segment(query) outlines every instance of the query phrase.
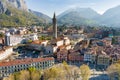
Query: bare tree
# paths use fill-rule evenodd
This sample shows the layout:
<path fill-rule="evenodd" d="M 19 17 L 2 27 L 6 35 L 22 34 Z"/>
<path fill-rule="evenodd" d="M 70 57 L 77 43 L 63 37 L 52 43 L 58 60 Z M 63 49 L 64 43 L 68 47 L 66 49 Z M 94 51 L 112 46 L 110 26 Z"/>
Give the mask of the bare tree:
<path fill-rule="evenodd" d="M 89 80 L 89 79 L 91 72 L 89 67 L 87 66 L 89 65 L 82 64 L 84 65 L 80 66 L 80 75 L 82 78 L 82 80 Z"/>

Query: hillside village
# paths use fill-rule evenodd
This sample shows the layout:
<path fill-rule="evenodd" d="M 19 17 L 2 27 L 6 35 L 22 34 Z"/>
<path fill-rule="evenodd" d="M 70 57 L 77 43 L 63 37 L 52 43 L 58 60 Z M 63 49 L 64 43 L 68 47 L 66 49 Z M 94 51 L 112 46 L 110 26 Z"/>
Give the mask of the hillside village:
<path fill-rule="evenodd" d="M 80 66 L 83 64 L 89 65 L 90 69 L 94 69 L 98 71 L 106 71 L 107 68 L 112 64 L 117 62 L 120 58 L 120 47 L 118 44 L 114 44 L 113 36 L 104 37 L 104 35 L 99 36 L 97 36 L 101 38 L 89 37 L 89 33 L 85 33 L 84 29 L 83 28 L 79 29 L 76 29 L 72 27 L 64 30 L 63 32 L 59 32 L 59 31 L 57 28 L 57 21 L 55 13 L 54 12 L 53 21 L 53 29 L 46 29 L 46 30 L 41 27 L 37 26 L 33 26 L 25 28 L 26 27 L 12 28 L 8 28 L 10 29 L 4 28 L 0 30 L 0 31 L 3 36 L 0 41 L 1 41 L 0 61 L 0 71 L 1 69 L 0 76 L 1 78 L 6 77 L 13 73 L 17 71 L 25 70 L 31 67 L 35 67 L 37 69 L 43 69 L 48 68 L 54 65 L 54 64 L 58 64 L 63 62 L 65 61 L 70 65 L 75 65 L 79 67 Z M 116 37 L 117 41 L 115 42 L 120 43 L 119 37 Z M 100 37 L 102 36 L 103 38 Z"/>

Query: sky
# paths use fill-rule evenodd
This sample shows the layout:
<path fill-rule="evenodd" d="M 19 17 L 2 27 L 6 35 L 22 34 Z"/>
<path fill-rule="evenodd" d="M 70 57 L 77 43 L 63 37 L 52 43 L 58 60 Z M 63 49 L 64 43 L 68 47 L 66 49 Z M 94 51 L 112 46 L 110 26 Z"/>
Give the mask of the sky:
<path fill-rule="evenodd" d="M 35 11 L 41 12 L 51 17 L 52 17 L 54 12 L 58 15 L 66 10 L 73 8 L 91 8 L 101 14 L 103 14 L 107 9 L 118 6 L 119 4 L 120 6 L 120 0 L 25 0 L 27 5 L 29 9 L 31 9 Z"/>

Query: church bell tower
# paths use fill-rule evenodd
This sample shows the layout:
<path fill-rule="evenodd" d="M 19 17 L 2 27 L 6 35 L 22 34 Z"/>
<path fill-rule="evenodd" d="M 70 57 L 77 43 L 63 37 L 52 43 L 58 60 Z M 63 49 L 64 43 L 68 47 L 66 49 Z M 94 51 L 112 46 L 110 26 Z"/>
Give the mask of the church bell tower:
<path fill-rule="evenodd" d="M 53 38 L 56 39 L 57 39 L 57 22 L 55 13 L 54 12 L 53 21 Z"/>

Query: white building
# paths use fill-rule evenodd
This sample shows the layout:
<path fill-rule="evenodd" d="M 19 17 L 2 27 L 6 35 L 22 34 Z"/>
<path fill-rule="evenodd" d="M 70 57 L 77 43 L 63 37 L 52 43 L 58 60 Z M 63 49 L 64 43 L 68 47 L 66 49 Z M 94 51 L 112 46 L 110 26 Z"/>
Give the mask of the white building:
<path fill-rule="evenodd" d="M 38 38 L 37 34 L 33 34 L 29 36 L 29 39 L 33 41 L 38 40 Z"/>
<path fill-rule="evenodd" d="M 84 61 L 87 62 L 93 62 L 91 63 L 96 62 L 96 52 L 92 50 L 89 50 L 85 52 L 84 55 Z"/>
<path fill-rule="evenodd" d="M 26 40 L 30 40 L 34 41 L 38 40 L 38 35 L 36 34 L 31 34 L 29 35 L 24 35 L 24 36 Z"/>
<path fill-rule="evenodd" d="M 57 52 L 58 47 L 53 45 L 48 45 L 45 47 L 45 51 L 47 54 L 51 54 Z"/>
<path fill-rule="evenodd" d="M 92 60 L 92 54 L 91 53 L 88 53 L 84 54 L 84 61 L 87 62 L 91 62 Z"/>
<path fill-rule="evenodd" d="M 12 29 L 9 29 L 10 34 L 15 34 L 17 31 L 18 30 L 14 28 L 10 28 Z"/>
<path fill-rule="evenodd" d="M 43 48 L 47 45 L 48 41 L 46 40 L 41 41 L 37 40 L 35 41 L 33 41 L 30 45 L 29 43 L 29 48 L 32 49 L 38 50 L 42 50 L 42 48 Z"/>
<path fill-rule="evenodd" d="M 8 77 L 10 74 L 21 71 L 22 70 L 26 70 L 31 67 L 33 67 L 37 69 L 38 70 L 42 69 L 40 70 L 42 70 L 53 66 L 54 64 L 54 58 L 52 57 L 48 57 L 46 58 L 28 58 L 20 60 L 15 60 L 7 62 L 0 62 L 0 78 Z"/>
<path fill-rule="evenodd" d="M 64 37 L 64 45 L 69 45 L 70 43 L 70 39 L 67 38 L 69 37 Z"/>
<path fill-rule="evenodd" d="M 45 47 L 46 53 L 56 53 L 58 49 L 59 49 L 63 48 L 68 50 L 71 49 L 70 41 L 68 37 L 61 37 L 63 38 L 58 38 L 51 41 L 51 44 L 50 44 Z"/>
<path fill-rule="evenodd" d="M 7 47 L 1 50 L 0 51 L 0 61 L 4 60 L 5 59 L 13 53 L 13 48 L 11 47 Z"/>
<path fill-rule="evenodd" d="M 6 32 L 5 37 L 5 45 L 8 46 L 14 46 L 20 43 L 21 43 L 24 38 L 20 35 L 10 35 L 10 33 L 8 32 Z"/>
<path fill-rule="evenodd" d="M 10 46 L 14 46 L 20 43 L 21 43 L 24 38 L 22 38 L 22 36 L 13 35 L 11 36 L 10 37 Z"/>

